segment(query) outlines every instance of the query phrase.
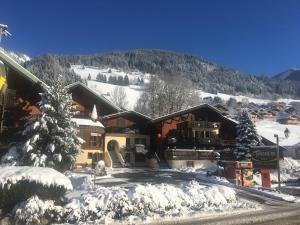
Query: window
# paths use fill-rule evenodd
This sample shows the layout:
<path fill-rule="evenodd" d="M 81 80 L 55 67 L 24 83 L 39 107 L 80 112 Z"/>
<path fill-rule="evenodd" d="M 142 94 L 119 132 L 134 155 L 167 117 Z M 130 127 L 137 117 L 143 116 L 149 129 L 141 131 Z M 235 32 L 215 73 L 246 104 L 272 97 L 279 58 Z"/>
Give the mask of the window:
<path fill-rule="evenodd" d="M 89 152 L 88 155 L 88 159 L 92 159 L 93 157 L 93 153 Z"/>
<path fill-rule="evenodd" d="M 97 136 L 91 136 L 90 139 L 90 146 L 93 147 L 97 146 Z"/>
<path fill-rule="evenodd" d="M 117 127 L 125 127 L 125 120 L 122 118 L 118 118 L 117 121 Z"/>
<path fill-rule="evenodd" d="M 126 145 L 127 147 L 130 146 L 130 138 L 126 138 Z"/>
<path fill-rule="evenodd" d="M 135 138 L 135 144 L 141 144 L 146 145 L 146 139 L 144 138 Z"/>

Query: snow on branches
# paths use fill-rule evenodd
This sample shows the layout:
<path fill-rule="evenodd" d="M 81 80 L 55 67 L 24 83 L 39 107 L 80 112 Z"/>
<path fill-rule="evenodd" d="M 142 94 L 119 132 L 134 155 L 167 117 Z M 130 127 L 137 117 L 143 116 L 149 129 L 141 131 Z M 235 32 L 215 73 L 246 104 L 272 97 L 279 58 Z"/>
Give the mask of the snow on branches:
<path fill-rule="evenodd" d="M 72 98 L 65 87 L 62 77 L 60 75 L 57 80 L 54 81 L 52 86 L 46 88 L 45 92 L 40 94 L 41 100 L 38 104 L 40 109 L 40 113 L 37 117 L 31 118 L 26 122 L 22 131 L 22 135 L 24 139 L 24 142 L 18 144 L 20 156 L 21 164 L 25 165 L 45 167 L 52 167 L 58 170 L 63 171 L 69 169 L 75 161 L 75 157 L 80 153 L 82 140 L 77 135 L 78 131 L 76 123 L 71 120 L 76 112 L 72 104 Z"/>
<path fill-rule="evenodd" d="M 261 140 L 260 136 L 257 134 L 255 126 L 251 120 L 246 110 L 242 110 L 238 118 L 237 131 L 236 144 L 236 148 L 234 152 L 236 156 L 237 160 L 247 160 L 245 161 L 251 160 L 251 151 L 250 146 L 258 146 Z"/>

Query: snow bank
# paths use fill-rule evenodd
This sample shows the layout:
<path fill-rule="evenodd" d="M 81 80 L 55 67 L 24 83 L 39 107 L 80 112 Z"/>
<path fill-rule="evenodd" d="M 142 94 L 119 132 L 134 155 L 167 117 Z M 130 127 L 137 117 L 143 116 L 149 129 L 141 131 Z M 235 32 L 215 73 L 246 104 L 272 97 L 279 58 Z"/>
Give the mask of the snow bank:
<path fill-rule="evenodd" d="M 60 186 L 64 187 L 67 190 L 72 190 L 73 188 L 71 182 L 66 176 L 51 168 L 38 167 L 34 167 L 24 166 L 25 167 L 17 166 L 13 167 L 7 166 L 3 166 L 5 167 L 0 167 L 0 184 L 2 188 L 6 185 L 14 184 L 22 180 L 34 181 L 45 186 L 52 186 L 50 185 Z"/>
<path fill-rule="evenodd" d="M 290 180 L 300 179 L 300 160 L 296 160 L 288 157 L 286 157 L 282 160 L 280 160 L 280 169 L 281 181 L 283 182 L 287 182 Z M 273 183 L 278 183 L 278 179 L 277 170 L 272 170 L 271 173 L 271 179 Z"/>
<path fill-rule="evenodd" d="M 66 171 L 65 174 L 70 180 L 74 189 L 74 190 L 78 190 L 85 191 L 92 190 L 94 187 L 94 183 L 93 178 L 91 174 L 78 173 L 74 173 L 70 171 Z"/>

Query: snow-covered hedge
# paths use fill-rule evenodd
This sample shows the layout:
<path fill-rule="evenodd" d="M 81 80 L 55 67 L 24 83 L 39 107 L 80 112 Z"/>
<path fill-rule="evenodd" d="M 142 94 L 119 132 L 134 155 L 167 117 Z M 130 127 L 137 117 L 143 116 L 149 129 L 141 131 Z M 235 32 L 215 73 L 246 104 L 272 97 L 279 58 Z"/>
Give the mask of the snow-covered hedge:
<path fill-rule="evenodd" d="M 57 199 L 63 196 L 67 190 L 72 190 L 73 188 L 71 183 L 69 179 L 64 175 L 51 168 L 29 167 L 0 167 L 0 208 L 4 211 L 8 211 L 16 204 L 29 198 L 34 195 L 38 195 L 42 198 L 53 199 Z"/>
<path fill-rule="evenodd" d="M 194 212 L 212 210 L 227 210 L 242 207 L 250 207 L 244 202 L 238 201 L 234 190 L 230 188 L 221 186 L 208 187 L 200 185 L 197 181 L 194 181 L 177 186 L 166 184 L 148 185 L 138 185 L 133 188 L 126 188 L 114 187 L 110 188 L 100 187 L 94 191 L 90 191 L 69 199 L 69 203 L 64 206 L 56 206 L 50 201 L 42 201 L 35 197 L 32 198 L 15 208 L 15 219 L 19 221 L 23 221 L 25 225 L 27 221 L 38 221 L 42 218 L 53 218 L 52 222 L 61 223 L 73 223 L 93 221 L 98 224 L 113 220 L 138 221 L 144 220 L 148 218 L 188 215 Z"/>

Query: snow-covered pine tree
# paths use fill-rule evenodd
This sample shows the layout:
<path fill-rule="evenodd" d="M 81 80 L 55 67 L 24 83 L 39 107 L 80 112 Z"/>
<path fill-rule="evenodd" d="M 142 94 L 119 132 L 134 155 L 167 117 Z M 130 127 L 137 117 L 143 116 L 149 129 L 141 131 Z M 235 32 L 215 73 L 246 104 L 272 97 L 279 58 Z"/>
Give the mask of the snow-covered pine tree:
<path fill-rule="evenodd" d="M 237 129 L 236 148 L 234 152 L 234 153 L 237 159 L 237 160 L 244 161 L 250 161 L 251 159 L 251 151 L 250 146 L 255 146 L 259 145 L 260 141 L 261 140 L 259 135 L 257 134 L 255 126 L 251 120 L 246 110 L 242 110 L 239 115 L 238 120 L 239 124 L 237 124 Z"/>
<path fill-rule="evenodd" d="M 72 104 L 72 98 L 65 87 L 62 77 L 60 75 L 57 80 L 55 80 L 52 86 L 46 89 L 46 93 L 41 93 L 41 100 L 39 103 L 41 114 L 34 119 L 28 121 L 25 125 L 22 133 L 26 140 L 22 147 L 22 164 L 26 165 L 46 167 L 52 167 L 60 171 L 69 170 L 75 161 L 75 157 L 81 152 L 81 144 L 83 140 L 77 136 L 78 131 L 76 123 L 70 120 L 76 112 Z"/>

